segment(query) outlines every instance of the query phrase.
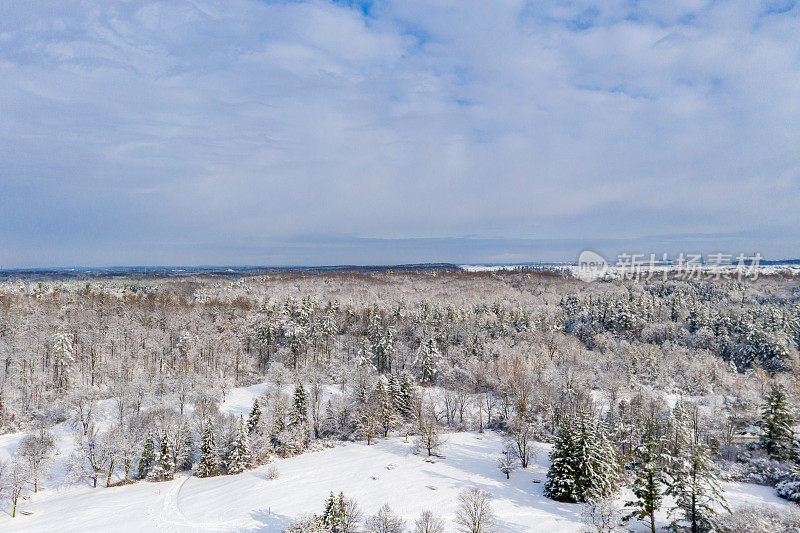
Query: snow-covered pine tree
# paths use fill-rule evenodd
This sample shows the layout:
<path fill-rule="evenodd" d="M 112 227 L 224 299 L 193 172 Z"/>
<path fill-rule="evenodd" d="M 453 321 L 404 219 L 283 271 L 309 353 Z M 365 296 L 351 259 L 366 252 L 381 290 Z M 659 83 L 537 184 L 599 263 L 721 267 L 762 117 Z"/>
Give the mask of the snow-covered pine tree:
<path fill-rule="evenodd" d="M 667 445 L 668 453 L 673 456 L 679 456 L 682 450 L 691 445 L 692 439 L 692 433 L 690 412 L 688 406 L 682 401 L 677 401 L 672 411 L 669 423 L 669 432 Z"/>
<path fill-rule="evenodd" d="M 331 491 L 329 496 L 325 503 L 325 507 L 322 516 L 322 523 L 327 529 L 333 533 L 337 528 L 337 513 L 338 510 L 336 497 L 333 491 Z"/>
<path fill-rule="evenodd" d="M 607 497 L 615 492 L 618 477 L 616 455 L 615 451 L 606 437 L 602 427 L 597 425 L 593 416 L 588 410 L 583 410 L 578 413 L 577 420 L 577 438 L 575 444 L 574 469 L 576 473 L 574 488 L 575 501 L 584 502 L 592 498 L 600 498 Z"/>
<path fill-rule="evenodd" d="M 71 378 L 72 370 L 75 361 L 74 352 L 73 335 L 67 332 L 62 332 L 55 336 L 52 349 L 53 355 L 53 360 L 54 378 L 56 386 L 59 390 L 63 390 L 69 387 Z"/>
<path fill-rule="evenodd" d="M 169 438 L 165 428 L 162 432 L 160 445 L 156 449 L 154 460 L 147 477 L 149 480 L 156 481 L 172 480 L 174 476 L 175 467 L 169 445 Z"/>
<path fill-rule="evenodd" d="M 758 423 L 762 430 L 760 445 L 770 456 L 780 459 L 790 459 L 796 454 L 796 445 L 793 432 L 795 421 L 791 414 L 785 392 L 779 384 L 773 383 L 765 399 L 765 403 L 762 413 L 762 418 Z"/>
<path fill-rule="evenodd" d="M 389 397 L 393 407 L 395 411 L 399 412 L 398 407 L 400 403 L 400 397 L 401 393 L 400 388 L 400 382 L 396 374 L 392 374 L 388 380 L 388 387 Z"/>
<path fill-rule="evenodd" d="M 146 479 L 155 461 L 156 450 L 154 438 L 151 430 L 149 430 L 146 437 L 142 454 L 139 459 L 138 470 L 138 479 Z"/>
<path fill-rule="evenodd" d="M 251 464 L 250 446 L 248 433 L 246 425 L 242 415 L 240 415 L 239 425 L 237 433 L 227 457 L 226 469 L 227 473 L 232 474 L 240 473 L 248 469 Z"/>
<path fill-rule="evenodd" d="M 730 512 L 721 487 L 711 467 L 710 452 L 708 446 L 701 442 L 694 442 L 675 459 L 670 470 L 670 483 L 665 493 L 675 499 L 675 505 L 671 510 L 670 514 L 675 517 L 671 525 L 674 530 L 688 530 L 694 533 L 704 532 L 713 530 L 713 521 L 717 514 L 717 509 L 721 508 Z"/>
<path fill-rule="evenodd" d="M 307 397 L 302 383 L 298 383 L 295 389 L 293 401 L 292 418 L 292 423 L 296 425 L 305 425 L 308 419 L 307 408 Z"/>
<path fill-rule="evenodd" d="M 551 453 L 551 463 L 547 475 L 547 479 L 544 489 L 545 496 L 556 501 L 569 502 L 575 502 L 575 477 L 574 458 L 576 451 L 576 442 L 575 417 L 571 412 L 563 416 Z"/>
<path fill-rule="evenodd" d="M 262 414 L 259 402 L 257 398 L 254 401 L 250 414 L 247 421 L 247 428 L 249 433 L 251 434 L 255 432 L 259 422 Z"/>
<path fill-rule="evenodd" d="M 619 489 L 620 473 L 620 464 L 616 449 L 614 444 L 610 438 L 610 431 L 605 423 L 599 421 L 595 427 L 595 440 L 597 443 L 597 450 L 594 459 L 592 488 L 587 496 L 589 498 L 607 498 L 615 494 Z"/>
<path fill-rule="evenodd" d="M 431 383 L 435 380 L 435 376 L 437 372 L 438 364 L 441 355 L 435 339 L 431 337 L 421 347 L 418 363 L 420 370 L 420 383 Z"/>
<path fill-rule="evenodd" d="M 405 371 L 401 376 L 400 380 L 399 391 L 396 408 L 399 413 L 404 416 L 408 416 L 411 412 L 414 393 L 414 383 L 412 377 Z"/>
<path fill-rule="evenodd" d="M 615 451 L 604 430 L 597 426 L 591 413 L 586 410 L 576 414 L 567 414 L 563 419 L 551 453 L 551 465 L 547 475 L 547 481 L 545 487 L 545 495 L 553 500 L 569 502 L 584 502 L 591 498 L 610 497 L 617 489 L 618 469 Z"/>
<path fill-rule="evenodd" d="M 376 412 L 380 426 L 383 432 L 383 437 L 388 437 L 388 433 L 394 426 L 396 422 L 396 418 L 388 389 L 388 384 L 384 376 L 380 376 L 377 383 L 375 391 L 373 393 L 373 400 L 376 404 Z"/>
<path fill-rule="evenodd" d="M 642 438 L 638 446 L 633 450 L 633 461 L 627 466 L 633 479 L 631 489 L 636 499 L 626 502 L 625 507 L 630 509 L 630 513 L 623 518 L 626 521 L 636 519 L 648 524 L 652 533 L 655 533 L 655 514 L 663 503 L 663 496 L 667 481 L 665 475 L 665 469 L 667 465 L 667 458 L 664 453 L 664 441 L 659 435 L 658 426 L 654 420 L 649 419 Z"/>
<path fill-rule="evenodd" d="M 198 476 L 203 477 L 213 476 L 219 473 L 219 456 L 215 440 L 214 429 L 213 424 L 210 418 L 205 425 L 201 438 L 201 446 L 200 444 L 201 457 L 197 469 Z"/>
<path fill-rule="evenodd" d="M 183 470 L 191 470 L 194 460 L 196 451 L 193 433 L 187 425 L 183 430 L 183 443 L 180 448 L 178 456 L 179 464 L 176 464 L 176 468 Z M 173 456 L 175 456 L 175 450 L 173 450 Z"/>
<path fill-rule="evenodd" d="M 355 533 L 358 529 L 358 523 L 360 522 L 362 514 L 356 502 L 353 498 L 347 498 L 341 491 L 336 502 L 336 511 L 335 530 L 331 533 Z"/>

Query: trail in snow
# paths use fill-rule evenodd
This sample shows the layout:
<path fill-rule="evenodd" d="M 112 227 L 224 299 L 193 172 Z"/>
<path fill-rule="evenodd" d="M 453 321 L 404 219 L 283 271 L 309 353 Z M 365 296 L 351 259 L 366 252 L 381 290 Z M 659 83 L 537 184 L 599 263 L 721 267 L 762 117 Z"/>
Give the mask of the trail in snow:
<path fill-rule="evenodd" d="M 328 493 L 342 491 L 357 501 L 365 515 L 374 514 L 385 502 L 410 525 L 423 510 L 429 509 L 443 516 L 451 530 L 459 491 L 467 486 L 476 485 L 492 492 L 500 529 L 505 532 L 549 531 L 556 533 L 575 531 L 582 527 L 580 519 L 582 506 L 555 502 L 544 497 L 542 491 L 548 464 L 549 445 L 536 444 L 537 457 L 528 469 L 513 472 L 509 481 L 497 468 L 497 460 L 504 446 L 502 436 L 491 432 L 481 435 L 466 432 L 450 434 L 442 451 L 444 456 L 432 464 L 412 453 L 411 444 L 398 437 L 378 441 L 373 445 L 351 443 L 282 460 L 238 475 L 200 478 L 185 474 L 168 483 L 141 482 L 119 487 L 93 489 L 84 485 L 46 484 L 46 490 L 23 502 L 21 508 L 33 514 L 14 518 L 0 515 L 0 531 L 102 531 L 106 532 L 163 531 L 182 533 L 209 531 L 225 532 L 243 531 L 280 532 L 294 519 L 303 514 L 320 512 Z M 794 505 L 778 498 L 773 488 L 737 483 L 725 483 L 726 495 L 733 508 L 756 503 L 786 509 Z M 232 391 L 223 407 L 225 411 L 244 413 L 266 387 L 257 385 Z M 70 427 L 64 423 L 57 430 L 62 458 L 71 451 Z M 22 434 L 0 436 L 0 453 L 13 453 Z M 279 469 L 279 479 L 268 480 L 265 473 L 270 466 Z M 659 524 L 665 525 L 667 517 L 659 515 Z"/>

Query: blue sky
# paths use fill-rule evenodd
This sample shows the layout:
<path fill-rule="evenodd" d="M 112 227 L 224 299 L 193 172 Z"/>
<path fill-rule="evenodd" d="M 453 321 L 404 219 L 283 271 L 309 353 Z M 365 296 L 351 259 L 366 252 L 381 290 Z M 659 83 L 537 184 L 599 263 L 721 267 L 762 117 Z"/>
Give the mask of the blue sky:
<path fill-rule="evenodd" d="M 525 1 L 519 0 L 282 1 L 5 1 L 0 11 L 0 267 L 92 265 L 301 264 L 574 260 L 582 249 L 654 253 L 692 251 L 758 252 L 771 257 L 800 257 L 800 8 L 792 1 Z"/>

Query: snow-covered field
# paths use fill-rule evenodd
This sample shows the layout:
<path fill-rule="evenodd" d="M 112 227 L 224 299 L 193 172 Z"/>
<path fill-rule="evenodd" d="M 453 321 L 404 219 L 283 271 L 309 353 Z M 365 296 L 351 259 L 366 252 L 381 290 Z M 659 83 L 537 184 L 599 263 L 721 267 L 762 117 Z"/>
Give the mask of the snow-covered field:
<path fill-rule="evenodd" d="M 385 502 L 411 526 L 415 518 L 427 508 L 443 516 L 451 525 L 459 491 L 466 486 L 476 485 L 491 492 L 499 530 L 505 532 L 542 531 L 563 532 L 580 530 L 582 506 L 555 502 L 544 497 L 542 491 L 548 464 L 548 445 L 538 443 L 536 462 L 527 469 L 513 472 L 509 481 L 496 467 L 503 446 L 502 436 L 491 432 L 483 434 L 465 432 L 448 435 L 442 457 L 433 462 L 413 453 L 412 445 L 401 437 L 379 440 L 376 444 L 350 443 L 286 459 L 238 475 L 201 478 L 181 474 L 174 481 L 159 483 L 145 482 L 110 488 L 48 483 L 45 489 L 21 503 L 20 509 L 31 514 L 20 514 L 15 518 L 0 515 L 0 531 L 251 531 L 280 532 L 295 518 L 305 513 L 320 512 L 329 491 L 342 492 L 356 500 L 366 515 L 374 513 Z M 764 504 L 789 508 L 791 504 L 777 497 L 774 488 L 727 482 L 726 494 L 732 506 Z M 232 391 L 224 406 L 225 410 L 242 413 L 265 388 L 257 385 Z M 0 455 L 12 454 L 20 435 L 0 436 Z M 62 458 L 69 453 L 70 443 L 65 426 L 57 429 Z M 279 477 L 270 481 L 265 474 L 270 467 L 278 468 Z M 64 476 L 57 466 L 53 475 Z"/>

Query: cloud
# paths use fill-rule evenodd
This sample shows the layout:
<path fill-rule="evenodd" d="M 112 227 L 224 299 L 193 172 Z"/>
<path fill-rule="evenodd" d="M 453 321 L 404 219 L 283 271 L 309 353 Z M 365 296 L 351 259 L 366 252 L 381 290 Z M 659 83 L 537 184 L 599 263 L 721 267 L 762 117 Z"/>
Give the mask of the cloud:
<path fill-rule="evenodd" d="M 397 242 L 449 242 L 439 260 L 483 261 L 509 254 L 530 255 L 530 260 L 574 257 L 583 243 L 634 243 L 661 253 L 659 235 L 711 234 L 726 245 L 764 251 L 783 256 L 797 256 L 800 158 L 796 133 L 800 124 L 800 9 L 789 2 L 584 2 L 407 0 L 394 2 L 149 1 L 114 3 L 86 0 L 79 2 L 8 2 L 0 6 L 0 227 L 0 265 L 9 266 L 86 264 L 291 263 L 293 257 L 307 263 L 416 261 L 437 254 Z M 488 242 L 457 238 L 476 234 Z"/>

